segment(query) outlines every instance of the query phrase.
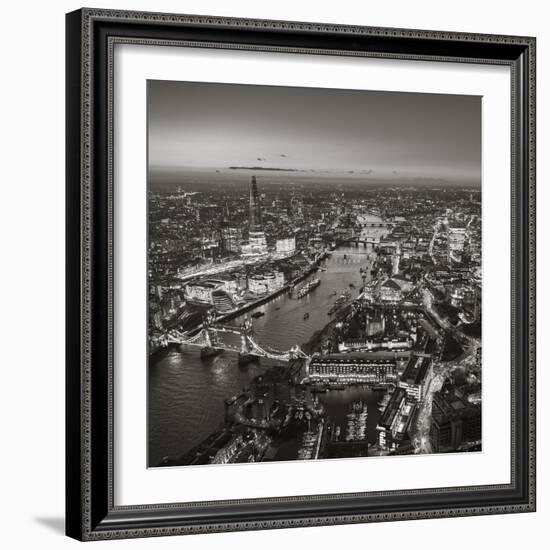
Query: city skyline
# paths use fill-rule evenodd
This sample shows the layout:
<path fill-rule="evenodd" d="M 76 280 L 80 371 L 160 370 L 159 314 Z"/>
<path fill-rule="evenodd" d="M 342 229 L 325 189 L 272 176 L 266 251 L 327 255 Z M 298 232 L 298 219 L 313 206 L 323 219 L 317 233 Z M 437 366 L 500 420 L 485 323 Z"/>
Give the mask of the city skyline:
<path fill-rule="evenodd" d="M 237 177 L 238 172 L 266 175 L 270 179 L 338 176 L 353 179 L 362 178 L 365 182 L 418 183 L 434 181 L 437 185 L 458 185 L 481 186 L 481 97 L 354 90 L 320 89 L 209 83 L 158 81 L 150 80 L 148 85 L 149 178 L 152 184 L 213 169 Z"/>
<path fill-rule="evenodd" d="M 481 170 L 480 98 L 178 83 L 149 83 L 148 284 L 149 394 L 148 405 L 148 466 L 158 467 L 482 451 L 482 288 L 482 189 L 465 183 Z M 221 168 L 174 166 L 187 159 L 198 164 L 216 159 Z M 163 179 L 154 157 L 165 167 Z"/>

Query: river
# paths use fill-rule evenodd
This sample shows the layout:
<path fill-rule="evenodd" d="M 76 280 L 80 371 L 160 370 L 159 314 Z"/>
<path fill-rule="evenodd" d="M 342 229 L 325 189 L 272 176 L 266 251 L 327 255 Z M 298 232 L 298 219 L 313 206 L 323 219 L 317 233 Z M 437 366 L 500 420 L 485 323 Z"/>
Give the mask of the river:
<path fill-rule="evenodd" d="M 222 424 L 224 413 L 224 399 L 238 393 L 251 379 L 276 363 L 263 359 L 257 364 L 252 363 L 244 368 L 237 365 L 237 353 L 227 352 L 207 360 L 201 360 L 198 351 L 180 348 L 171 350 L 151 365 L 149 371 L 149 466 L 156 466 L 164 456 L 179 456 L 203 440 Z M 324 327 L 332 319 L 327 313 L 337 297 L 333 294 L 348 289 L 356 297 L 362 284 L 360 268 L 368 265 L 367 255 L 373 253 L 371 248 L 340 247 L 321 264 L 322 269 L 313 276 L 321 278 L 321 284 L 303 299 L 292 298 L 285 293 L 256 309 L 263 311 L 266 315 L 253 320 L 255 340 L 260 344 L 280 350 L 289 350 L 293 345 L 306 343 L 316 331 Z M 368 441 L 374 443 L 376 432 L 375 428 L 380 414 L 376 406 L 380 396 L 367 388 L 355 387 L 319 395 L 330 417 L 343 427 L 346 415 L 352 402 L 361 399 L 368 406 Z M 244 316 L 233 321 L 237 323 L 244 321 Z M 309 318 L 303 319 L 307 311 Z"/>

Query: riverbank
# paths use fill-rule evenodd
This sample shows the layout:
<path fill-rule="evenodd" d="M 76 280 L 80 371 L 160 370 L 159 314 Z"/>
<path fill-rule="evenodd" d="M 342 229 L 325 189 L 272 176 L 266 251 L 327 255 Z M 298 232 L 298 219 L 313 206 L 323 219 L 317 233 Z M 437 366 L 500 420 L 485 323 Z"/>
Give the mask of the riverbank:
<path fill-rule="evenodd" d="M 238 317 L 272 301 L 286 292 L 289 292 L 294 286 L 308 277 L 319 269 L 319 263 L 325 258 L 321 258 L 318 262 L 316 262 L 298 276 L 281 288 L 267 295 L 261 297 L 256 300 L 247 303 L 237 309 L 215 318 L 215 322 L 228 322 Z M 149 352 L 149 361 L 154 364 L 162 358 L 166 354 L 166 350 L 177 348 L 177 344 L 169 344 L 165 346 L 150 347 Z M 199 332 L 203 327 L 202 322 L 188 332 L 188 336 L 193 336 Z"/>
<path fill-rule="evenodd" d="M 247 303 L 242 306 L 241 307 L 226 314 L 216 317 L 216 322 L 230 321 L 252 310 L 273 300 L 282 294 L 289 291 L 297 284 L 318 270 L 320 264 L 316 263 L 290 282 L 285 285 L 280 289 L 270 294 L 263 296 L 252 302 Z"/>
<path fill-rule="evenodd" d="M 242 392 L 244 388 L 249 388 L 253 379 L 269 370 L 276 362 L 263 358 L 244 367 L 238 365 L 238 354 L 228 351 L 207 359 L 201 359 L 200 349 L 184 346 L 178 346 L 157 358 L 153 359 L 148 373 L 149 381 L 149 465 L 158 465 L 164 456 L 180 456 L 201 443 L 211 434 L 220 428 L 224 421 L 226 399 Z M 367 257 L 350 248 L 340 248 L 320 264 L 324 268 L 316 274 L 321 280 L 321 285 L 302 299 L 294 299 L 284 292 L 259 307 L 266 315 L 252 319 L 255 341 L 272 350 L 288 350 L 297 344 L 301 346 L 311 340 L 314 349 L 316 330 L 322 337 L 328 326 L 334 326 L 335 316 L 327 315 L 339 294 L 350 288 L 350 282 L 358 290 L 362 284 L 360 269 L 366 265 Z M 348 394 L 357 400 L 362 397 L 354 390 L 333 392 L 322 396 L 334 400 L 333 414 L 339 409 L 344 419 L 350 404 Z M 223 324 L 242 324 L 249 312 Z M 300 278 L 305 278 L 309 273 L 303 272 Z M 346 303 L 340 312 L 346 312 Z M 304 319 L 306 311 L 310 315 Z"/>
<path fill-rule="evenodd" d="M 335 316 L 322 328 L 316 331 L 309 340 L 302 345 L 302 349 L 306 354 L 311 355 L 316 352 L 320 352 L 324 340 L 334 336 L 335 328 L 336 323 L 350 312 L 351 308 L 351 304 L 347 304 L 335 313 Z"/>

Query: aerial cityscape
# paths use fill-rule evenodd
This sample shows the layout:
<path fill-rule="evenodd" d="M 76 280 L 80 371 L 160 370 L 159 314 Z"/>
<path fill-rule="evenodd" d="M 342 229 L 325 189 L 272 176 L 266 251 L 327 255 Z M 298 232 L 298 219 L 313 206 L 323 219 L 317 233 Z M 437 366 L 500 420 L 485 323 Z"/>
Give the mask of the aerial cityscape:
<path fill-rule="evenodd" d="M 482 253 L 480 126 L 480 98 L 336 90 L 312 90 L 232 85 L 150 81 L 148 85 L 149 116 L 148 257 L 148 329 L 149 357 L 148 466 L 159 467 L 480 451 L 482 447 L 481 281 Z M 339 99 L 328 131 L 321 135 L 317 124 L 324 100 L 332 105 Z M 430 173 L 432 153 L 443 162 Z M 369 154 L 378 135 L 378 153 Z M 283 113 L 299 105 L 289 120 Z"/>

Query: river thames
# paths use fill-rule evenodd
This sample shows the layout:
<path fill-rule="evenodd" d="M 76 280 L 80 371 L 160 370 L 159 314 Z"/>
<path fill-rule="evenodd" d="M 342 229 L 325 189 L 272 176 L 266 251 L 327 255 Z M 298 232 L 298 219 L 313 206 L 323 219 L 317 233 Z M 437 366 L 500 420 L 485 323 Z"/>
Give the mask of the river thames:
<path fill-rule="evenodd" d="M 277 363 L 265 359 L 242 368 L 238 366 L 237 354 L 227 351 L 210 359 L 202 360 L 198 350 L 189 348 L 170 349 L 166 354 L 151 361 L 149 372 L 149 461 L 149 466 L 156 466 L 164 456 L 179 456 L 198 444 L 219 427 L 224 420 L 224 400 L 239 392 L 252 379 Z M 262 311 L 264 315 L 253 320 L 255 340 L 261 345 L 286 351 L 296 344 L 303 345 L 317 331 L 323 328 L 331 319 L 328 313 L 336 298 L 343 290 L 350 290 L 354 299 L 358 295 L 362 282 L 360 268 L 367 268 L 374 255 L 372 248 L 339 247 L 321 264 L 321 268 L 314 276 L 321 280 L 321 284 L 303 299 L 295 299 L 284 293 L 247 314 L 248 318 L 255 311 Z M 376 435 L 376 426 L 380 414 L 377 406 L 380 396 L 366 387 L 351 387 L 344 390 L 333 390 L 319 397 L 331 419 L 343 427 L 351 404 L 361 399 L 368 407 L 367 435 L 369 443 L 373 443 Z M 245 320 L 243 316 L 233 321 L 240 324 Z M 310 315 L 304 320 L 305 312 Z"/>

